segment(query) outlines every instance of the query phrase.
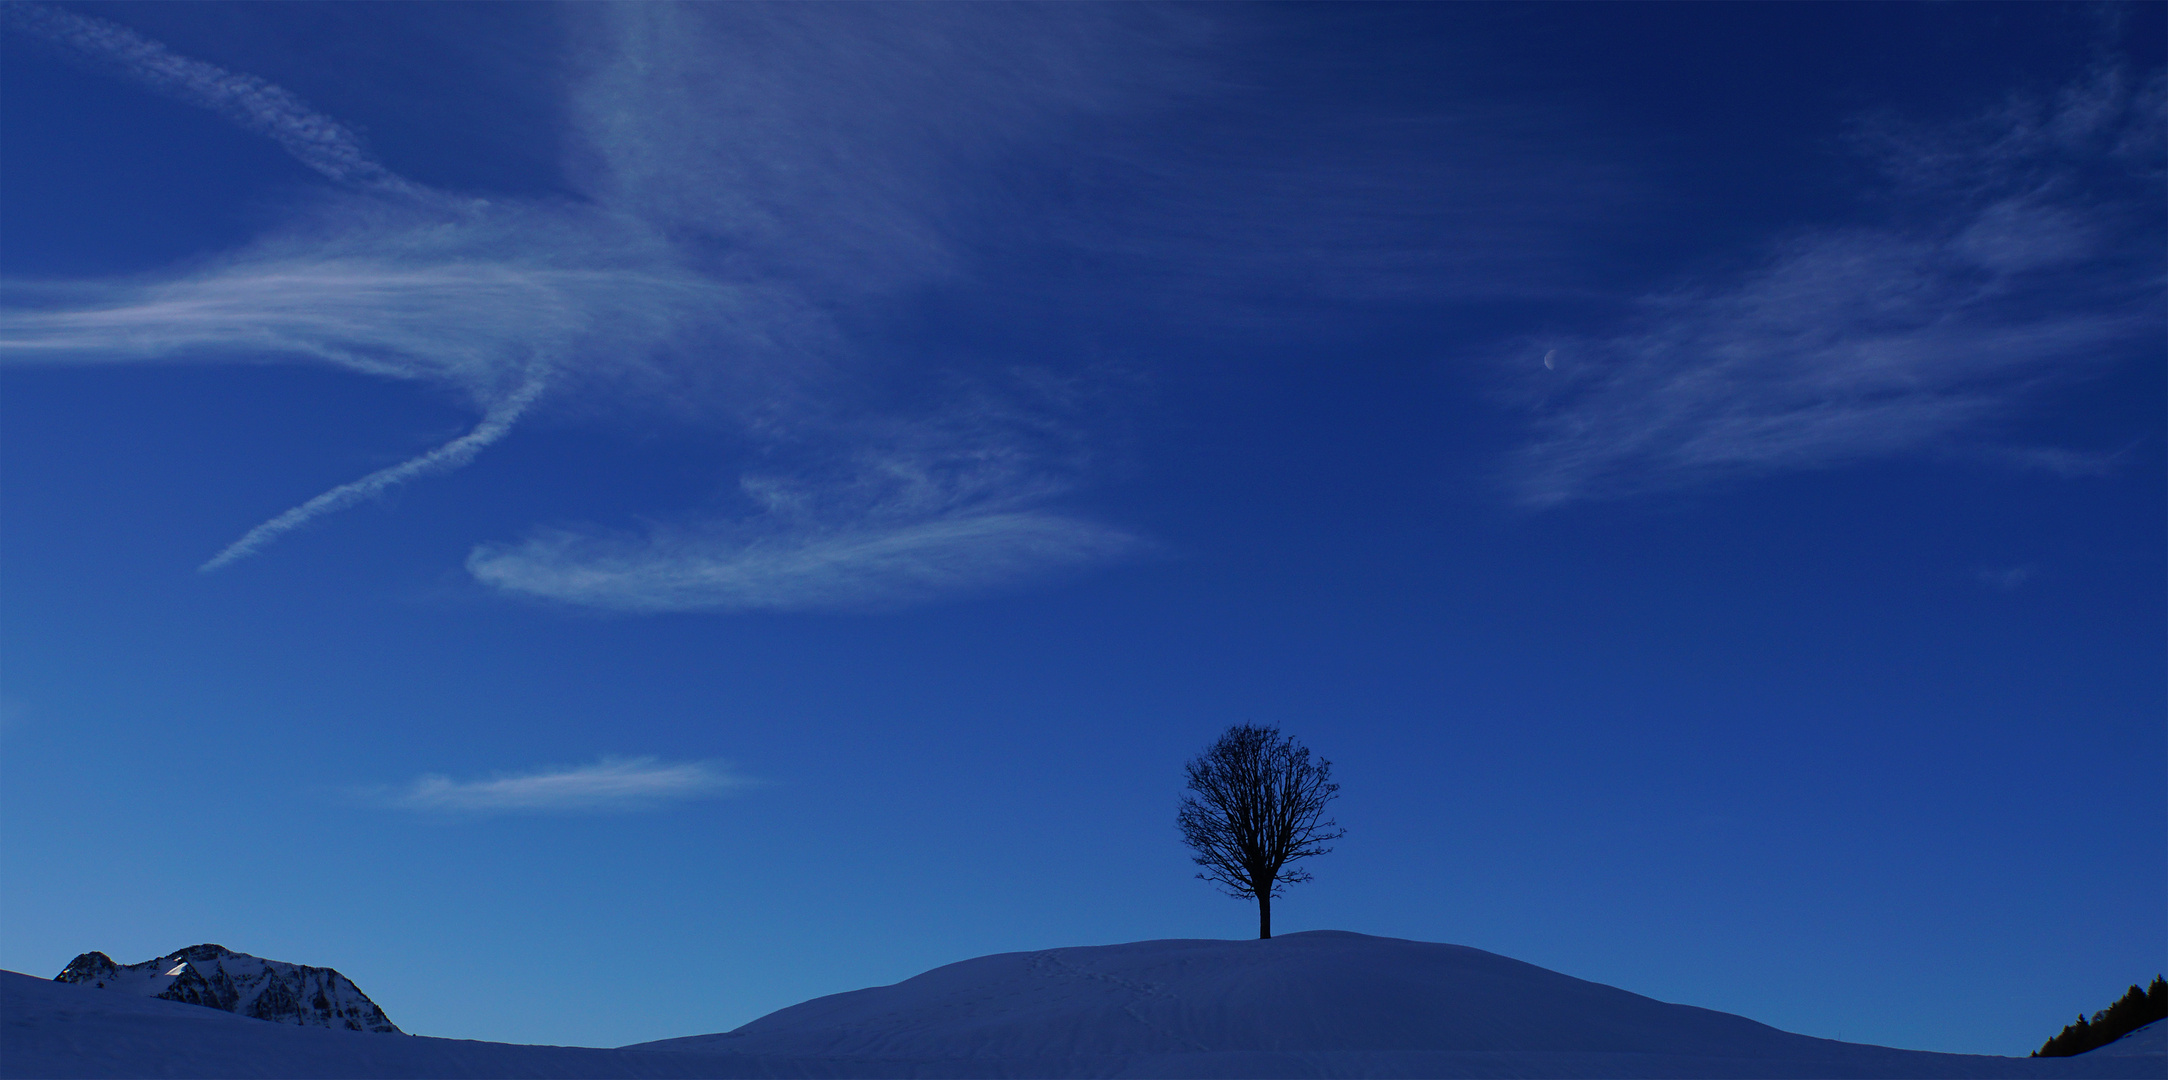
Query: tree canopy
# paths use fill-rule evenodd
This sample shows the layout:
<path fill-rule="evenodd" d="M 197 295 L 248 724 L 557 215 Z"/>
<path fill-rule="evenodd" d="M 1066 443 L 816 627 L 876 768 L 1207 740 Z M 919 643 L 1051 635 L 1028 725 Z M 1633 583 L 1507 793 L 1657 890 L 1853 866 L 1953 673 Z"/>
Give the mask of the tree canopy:
<path fill-rule="evenodd" d="M 1196 852 L 1194 862 L 1205 869 L 1197 877 L 1219 884 L 1230 896 L 1258 901 L 1261 939 L 1271 938 L 1270 901 L 1288 885 L 1312 879 L 1310 874 L 1290 864 L 1332 850 L 1327 844 L 1345 834 L 1333 821 L 1322 819 L 1325 806 L 1335 797 L 1340 785 L 1330 782 L 1330 760 L 1312 760 L 1310 750 L 1274 727 L 1243 724 L 1230 727 L 1210 748 L 1187 764 L 1187 788 L 1177 820 L 1185 842 Z"/>

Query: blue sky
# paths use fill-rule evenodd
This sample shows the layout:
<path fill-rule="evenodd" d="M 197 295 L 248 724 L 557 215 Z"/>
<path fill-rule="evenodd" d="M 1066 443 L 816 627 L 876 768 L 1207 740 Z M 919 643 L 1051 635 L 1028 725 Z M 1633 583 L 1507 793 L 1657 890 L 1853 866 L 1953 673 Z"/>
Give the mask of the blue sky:
<path fill-rule="evenodd" d="M 2168 964 L 2168 640 L 2163 427 L 2164 35 L 2159 5 L 665 6 L 86 4 L 8 7 L 0 60 L 0 589 L 6 684 L 0 691 L 0 966 L 47 975 L 90 948 L 130 963 L 196 941 L 342 970 L 417 1034 L 600 1045 L 724 1030 L 778 1007 L 993 951 L 1248 932 L 1254 912 L 1195 880 L 1173 825 L 1183 762 L 1232 722 L 1276 723 L 1333 761 L 1346 840 L 1275 908 L 1275 923 L 1452 942 L 1814 1035 L 1932 1050 L 2018 1054 Z"/>

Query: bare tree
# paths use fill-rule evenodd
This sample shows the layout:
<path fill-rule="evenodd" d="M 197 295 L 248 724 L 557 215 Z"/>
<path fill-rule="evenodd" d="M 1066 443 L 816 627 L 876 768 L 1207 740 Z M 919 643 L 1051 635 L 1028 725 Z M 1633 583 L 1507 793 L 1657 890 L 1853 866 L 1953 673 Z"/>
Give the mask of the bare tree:
<path fill-rule="evenodd" d="M 1197 852 L 1194 861 L 1206 869 L 1197 877 L 1217 883 L 1233 898 L 1255 898 L 1259 905 L 1260 939 L 1271 938 L 1270 901 L 1288 884 L 1311 880 L 1309 872 L 1289 868 L 1296 861 L 1332 850 L 1323 845 L 1344 835 L 1332 820 L 1320 820 L 1326 804 L 1336 796 L 1339 785 L 1329 782 L 1330 761 L 1312 761 L 1309 749 L 1272 727 L 1237 725 L 1229 728 L 1212 747 L 1186 765 L 1189 794 L 1184 796 L 1177 821 L 1185 842 Z"/>

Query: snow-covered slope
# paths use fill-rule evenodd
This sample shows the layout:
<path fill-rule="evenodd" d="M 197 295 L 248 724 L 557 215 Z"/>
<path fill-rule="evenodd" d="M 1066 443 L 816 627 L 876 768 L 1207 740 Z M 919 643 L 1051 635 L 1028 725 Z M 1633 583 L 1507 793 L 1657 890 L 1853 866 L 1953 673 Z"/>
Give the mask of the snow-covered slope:
<path fill-rule="evenodd" d="M 777 1075 L 711 1069 L 705 1056 L 501 1044 L 378 1034 L 270 1023 L 201 1007 L 0 971 L 0 1077 L 45 1079 L 171 1077 L 292 1078 L 493 1077 L 673 1077 Z M 642 1058 L 656 1060 L 657 1068 L 642 1068 Z"/>
<path fill-rule="evenodd" d="M 660 1041 L 635 1047 L 832 1062 L 857 1061 L 866 1076 L 880 1073 L 879 1062 L 1012 1063 L 1018 1075 L 1339 1076 L 1605 1075 L 1618 1076 L 2010 1076 L 2068 1067 L 2018 1059 L 1935 1054 L 1837 1042 L 1789 1033 L 1734 1015 L 1658 1001 L 1467 947 L 1317 930 L 1265 940 L 1172 940 L 994 955 L 938 968 L 900 983 L 820 998 L 778 1011 L 728 1033 Z M 2152 1057 L 2103 1068 L 2157 1075 L 2165 1059 Z"/>
<path fill-rule="evenodd" d="M 118 965 L 102 952 L 81 953 L 56 977 L 56 981 L 212 1008 L 270 1022 L 382 1033 L 400 1033 L 381 1009 L 338 971 L 265 959 L 204 943 L 138 964 Z"/>
<path fill-rule="evenodd" d="M 901 983 L 822 998 L 779 1011 L 732 1032 L 613 1050 L 510 1045 L 368 1034 L 263 1023 L 209 1010 L 0 972 L 0 1077 L 803 1077 L 807 1078 L 1234 1077 L 1923 1077 L 2158 1078 L 2168 1075 L 2168 1055 L 2155 1051 L 2049 1059 L 1945 1055 L 1842 1043 L 1788 1034 L 1737 1016 L 1659 1002 L 1472 949 L 1339 933 L 1306 933 L 1268 941 L 1166 941 L 991 956 L 941 968 Z"/>
<path fill-rule="evenodd" d="M 2168 1060 L 2168 1020 L 2158 1020 L 2140 1027 L 2110 1043 L 2077 1056 L 2112 1056 L 2160 1055 L 2163 1060 Z M 2168 1069 L 2163 1069 L 2163 1075 L 2168 1075 Z"/>
<path fill-rule="evenodd" d="M 1845 1045 L 1793 1035 L 1735 1015 L 1660 1002 L 1472 948 L 1316 930 L 1264 940 L 1171 940 L 993 955 L 938 968 L 899 984 L 820 998 L 770 1014 L 729 1033 L 644 1044 L 650 1048 L 728 1050 L 793 1056 L 1010 1057 L 1045 1055 L 1124 1055 L 1232 1051 L 1302 1053 L 1342 1051 L 1688 1053 L 1733 1056 L 1795 1056 L 1829 1051 Z"/>

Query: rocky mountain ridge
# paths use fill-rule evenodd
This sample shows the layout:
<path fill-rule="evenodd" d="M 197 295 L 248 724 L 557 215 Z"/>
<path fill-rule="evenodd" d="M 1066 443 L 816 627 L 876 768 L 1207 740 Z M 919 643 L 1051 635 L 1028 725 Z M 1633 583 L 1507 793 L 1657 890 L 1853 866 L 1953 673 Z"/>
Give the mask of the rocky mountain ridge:
<path fill-rule="evenodd" d="M 404 1034 L 353 982 L 335 970 L 264 959 L 213 944 L 200 944 L 137 964 L 119 965 L 102 952 L 87 952 L 74 958 L 54 980 L 212 1008 L 275 1023 L 381 1033 Z"/>

